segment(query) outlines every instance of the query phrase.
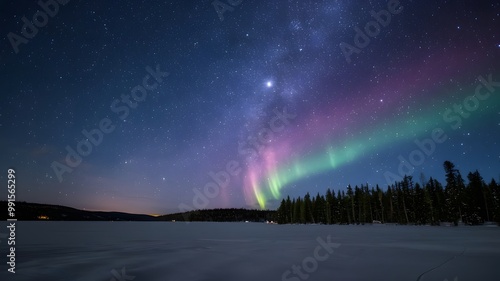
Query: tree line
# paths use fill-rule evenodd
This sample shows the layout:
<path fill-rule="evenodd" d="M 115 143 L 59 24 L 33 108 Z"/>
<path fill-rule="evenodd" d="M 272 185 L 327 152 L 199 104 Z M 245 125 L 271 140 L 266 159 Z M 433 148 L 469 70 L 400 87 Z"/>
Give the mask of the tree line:
<path fill-rule="evenodd" d="M 252 210 L 232 208 L 225 209 L 211 209 L 195 210 L 187 212 L 164 215 L 159 217 L 160 220 L 171 221 L 188 221 L 192 222 L 196 221 L 217 222 L 240 222 L 244 221 L 255 222 L 261 222 L 270 221 L 275 219 L 275 211 L 267 210 Z"/>
<path fill-rule="evenodd" d="M 452 162 L 446 160 L 443 165 L 446 178 L 445 186 L 432 177 L 427 180 L 422 176 L 421 183 L 415 182 L 412 176 L 407 176 L 382 190 L 378 185 L 370 187 L 362 184 L 353 188 L 348 184 L 346 191 L 327 189 L 324 195 L 311 196 L 308 192 L 304 197 L 282 199 L 276 214 L 276 219 L 279 224 L 296 223 L 350 224 L 362 224 L 377 221 L 383 223 L 414 224 L 429 224 L 436 225 L 442 222 L 452 222 L 456 225 L 460 223 L 476 225 L 489 221 L 500 223 L 500 186 L 493 178 L 488 185 L 477 170 L 468 174 L 466 183 L 461 174 Z"/>

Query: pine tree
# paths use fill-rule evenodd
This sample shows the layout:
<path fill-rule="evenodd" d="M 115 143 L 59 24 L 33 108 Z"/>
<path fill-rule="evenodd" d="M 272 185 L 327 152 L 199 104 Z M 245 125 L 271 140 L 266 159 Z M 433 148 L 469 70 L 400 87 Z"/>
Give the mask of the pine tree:
<path fill-rule="evenodd" d="M 383 192 L 379 187 L 377 183 L 376 188 L 376 192 L 379 204 L 380 204 L 380 221 L 383 223 L 385 223 L 384 214 L 385 213 L 383 200 L 384 196 Z"/>
<path fill-rule="evenodd" d="M 293 212 L 292 207 L 292 203 L 289 196 L 287 196 L 287 198 L 285 202 L 285 213 L 286 213 L 285 217 L 286 223 L 291 223 L 292 221 L 292 214 Z"/>
<path fill-rule="evenodd" d="M 446 206 L 446 195 L 443 186 L 440 182 L 435 179 L 433 179 L 433 186 L 435 187 L 436 193 L 435 191 L 436 197 L 437 202 L 436 200 L 435 206 L 439 206 L 438 210 L 439 212 L 439 221 L 445 221 L 448 212 L 447 212 L 445 208 Z"/>
<path fill-rule="evenodd" d="M 372 210 L 370 197 L 371 195 L 368 184 L 367 184 L 363 187 L 362 185 L 362 198 L 363 204 L 364 222 L 367 223 L 372 223 L 373 221 L 373 215 Z"/>
<path fill-rule="evenodd" d="M 401 198 L 402 207 L 405 221 L 404 219 L 405 224 L 409 224 L 408 210 L 407 207 L 405 198 L 409 192 L 409 185 L 411 178 L 410 176 L 410 179 L 405 175 L 403 181 L 402 183 L 401 181 L 399 192 L 398 194 Z"/>
<path fill-rule="evenodd" d="M 303 211 L 303 205 L 301 197 L 299 196 L 296 201 L 295 204 L 294 213 L 295 219 L 295 223 L 305 223 L 305 217 Z"/>
<path fill-rule="evenodd" d="M 463 220 L 462 215 L 463 202 L 464 190 L 463 180 L 459 172 L 455 167 L 453 163 L 449 161 L 445 161 L 443 165 L 446 175 L 446 183 L 445 192 L 447 196 L 448 218 L 452 220 L 455 224 Z"/>
<path fill-rule="evenodd" d="M 292 222 L 294 224 L 298 222 L 298 215 L 296 208 L 296 200 L 297 199 L 293 198 L 291 204 L 291 210 L 292 214 L 291 219 L 291 224 Z"/>
<path fill-rule="evenodd" d="M 345 195 L 343 190 L 341 193 L 340 189 L 337 194 L 338 213 L 339 221 L 340 224 L 344 224 L 348 223 L 347 213 L 348 213 L 345 206 L 344 197 Z"/>
<path fill-rule="evenodd" d="M 314 218 L 312 212 L 312 203 L 311 198 L 309 193 L 307 192 L 305 196 L 304 197 L 304 204 L 303 202 L 304 208 L 304 219 L 305 223 L 314 223 Z"/>
<path fill-rule="evenodd" d="M 468 212 L 470 223 L 474 224 L 478 224 L 484 222 L 485 220 L 489 220 L 489 214 L 487 201 L 486 199 L 487 187 L 477 169 L 474 173 L 469 173 L 467 177 L 469 181 L 469 183 L 467 187 L 469 212 Z"/>
<path fill-rule="evenodd" d="M 333 189 L 332 191 L 332 200 L 331 204 L 332 220 L 332 224 L 336 224 L 340 223 L 341 219 L 340 215 L 340 211 L 339 209 L 340 207 L 338 199 L 335 195 L 335 191 Z"/>
<path fill-rule="evenodd" d="M 278 209 L 277 210 L 277 221 L 279 224 L 283 224 L 287 223 L 286 220 L 286 214 L 285 205 L 286 203 L 284 199 L 283 199 Z"/>
<path fill-rule="evenodd" d="M 324 197 L 319 194 L 319 191 L 314 199 L 315 204 L 314 207 L 314 221 L 317 223 L 326 223 L 326 201 Z"/>
<path fill-rule="evenodd" d="M 356 206 L 357 214 L 355 222 L 356 224 L 360 224 L 363 220 L 364 222 L 364 214 L 362 211 L 363 207 L 362 202 L 362 192 L 360 188 L 356 185 L 354 191 L 354 205 Z"/>
<path fill-rule="evenodd" d="M 389 215 L 388 217 L 390 222 L 395 222 L 394 217 L 394 213 L 393 194 L 393 190 L 390 185 L 389 187 L 388 185 L 387 192 L 387 197 L 389 201 Z"/>
<path fill-rule="evenodd" d="M 493 207 L 492 206 L 493 214 L 493 220 L 500 224 L 500 185 L 496 183 L 496 182 L 493 178 L 488 186 L 491 191 L 491 199 Z"/>
<path fill-rule="evenodd" d="M 419 183 L 415 183 L 415 189 L 413 198 L 414 212 L 414 218 L 413 223 L 420 225 L 425 224 L 429 221 L 427 213 L 428 209 L 425 199 L 425 194 L 424 189 L 421 188 Z"/>
<path fill-rule="evenodd" d="M 335 223 L 334 222 L 334 204 L 335 206 L 334 200 L 334 196 L 331 191 L 328 187 L 325 198 L 326 200 L 326 223 L 329 224 Z"/>
<path fill-rule="evenodd" d="M 347 198 L 345 198 L 349 201 L 347 206 L 349 206 L 349 207 L 352 212 L 352 218 L 349 214 L 348 218 L 349 224 L 354 223 L 355 223 L 356 219 L 355 213 L 354 194 L 352 189 L 350 185 L 348 185 L 347 190 Z"/>

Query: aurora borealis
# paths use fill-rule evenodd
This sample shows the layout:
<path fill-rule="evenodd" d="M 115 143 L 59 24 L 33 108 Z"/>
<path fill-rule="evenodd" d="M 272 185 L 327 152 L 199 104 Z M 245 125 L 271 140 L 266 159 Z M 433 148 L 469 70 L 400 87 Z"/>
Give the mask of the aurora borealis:
<path fill-rule="evenodd" d="M 442 162 L 449 159 L 464 173 L 478 169 L 486 180 L 500 177 L 500 94 L 500 38 L 497 31 L 500 20 L 500 3 L 493 1 L 400 1 L 401 11 L 373 38 L 347 61 L 341 43 L 354 45 L 356 32 L 375 19 L 371 14 L 388 8 L 389 1 L 262 1 L 245 1 L 224 13 L 222 21 L 211 1 L 181 2 L 149 1 L 146 5 L 131 2 L 97 3 L 76 0 L 67 2 L 28 43 L 19 45 L 17 54 L 6 36 L 11 32 L 22 35 L 23 15 L 30 20 L 40 7 L 29 1 L 5 1 L 1 3 L 3 41 L 0 56 L 3 90 L 0 116 L 2 169 L 15 168 L 19 176 L 18 200 L 65 205 L 79 208 L 156 214 L 178 212 L 181 205 L 190 208 L 244 207 L 273 209 L 283 197 L 322 193 L 327 189 L 344 190 L 347 185 L 367 184 L 384 188 L 411 163 L 411 174 L 417 182 L 422 175 L 443 180 Z M 68 145 L 76 150 L 79 141 L 89 141 L 82 131 L 98 128 L 102 118 L 109 118 L 114 126 L 81 162 L 59 180 L 52 163 L 65 164 Z M 170 73 L 134 107 L 130 106 L 126 118 L 122 118 L 109 106 L 142 83 L 149 67 Z M 438 129 L 444 142 L 434 144 L 430 153 L 417 145 L 432 139 Z"/>
<path fill-rule="evenodd" d="M 367 153 L 383 149 L 401 142 L 409 142 L 425 138 L 430 138 L 432 130 L 437 128 L 444 131 L 446 137 L 446 133 L 456 129 L 456 125 L 450 124 L 453 118 L 445 114 L 447 105 L 454 104 L 461 101 L 454 101 L 453 94 L 433 86 L 432 79 L 447 79 L 446 74 L 429 71 L 427 79 L 418 79 L 423 82 L 412 81 L 412 78 L 419 77 L 414 73 L 400 75 L 405 77 L 391 76 L 398 81 L 405 81 L 399 85 L 390 84 L 392 88 L 398 95 L 386 96 L 380 100 L 381 104 L 388 100 L 395 102 L 401 94 L 411 94 L 410 90 L 405 93 L 405 83 L 415 84 L 415 89 L 424 89 L 420 92 L 433 93 L 417 99 L 418 103 L 416 111 L 408 111 L 401 114 L 401 118 L 396 118 L 382 124 L 370 124 L 363 126 L 363 120 L 370 120 L 367 114 L 355 114 L 352 121 L 347 116 L 352 116 L 349 111 L 335 110 L 343 122 L 330 122 L 330 118 L 324 119 L 327 123 L 316 122 L 313 126 L 306 126 L 305 139 L 296 138 L 297 132 L 293 132 L 288 136 L 289 140 L 279 141 L 277 147 L 265 149 L 261 161 L 252 165 L 249 169 L 250 179 L 247 183 L 246 187 L 252 189 L 260 206 L 265 207 L 266 198 L 282 199 L 281 189 L 290 183 L 315 174 L 322 173 L 339 168 L 348 162 L 355 161 Z M 484 89 L 485 93 L 484 101 L 479 100 L 477 105 L 470 113 L 469 122 L 481 122 L 481 116 L 498 113 L 498 97 L 495 97 L 495 90 Z M 388 170 L 384 181 L 378 182 L 382 186 L 392 184 L 396 179 L 389 173 L 395 174 L 401 178 L 406 174 L 412 175 L 417 168 L 405 173 L 399 173 Z M 394 105 L 384 104 L 377 108 L 377 115 L 382 119 L 389 119 Z M 353 130 L 359 134 L 337 139 L 335 132 L 339 130 L 345 132 L 353 129 L 356 123 L 361 127 Z M 300 153 L 296 156 L 297 150 L 289 147 L 301 148 L 305 145 L 301 142 L 313 143 L 311 153 Z M 360 112 L 371 112 L 371 105 L 361 102 L 357 104 L 351 104 L 349 108 L 360 108 Z M 431 68 L 439 69 L 438 64 L 447 58 L 439 58 Z M 463 97 L 474 96 L 476 86 L 466 89 L 471 94 Z M 483 107 L 480 113 L 475 113 L 482 103 Z M 323 142 L 325 136 L 332 142 Z M 478 78 L 477 85 L 484 85 Z M 369 98 L 371 89 L 366 89 Z M 374 89 L 374 95 L 381 89 Z M 329 109 L 325 109 L 323 113 L 328 114 Z M 287 144 L 283 149 L 283 142 Z"/>

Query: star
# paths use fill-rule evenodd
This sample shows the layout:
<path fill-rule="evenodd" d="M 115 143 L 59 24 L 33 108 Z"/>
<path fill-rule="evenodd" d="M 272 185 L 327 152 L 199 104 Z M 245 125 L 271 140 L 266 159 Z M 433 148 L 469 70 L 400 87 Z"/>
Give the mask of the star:
<path fill-rule="evenodd" d="M 273 86 L 273 85 L 272 81 L 267 81 L 266 84 L 267 87 L 269 88 Z"/>

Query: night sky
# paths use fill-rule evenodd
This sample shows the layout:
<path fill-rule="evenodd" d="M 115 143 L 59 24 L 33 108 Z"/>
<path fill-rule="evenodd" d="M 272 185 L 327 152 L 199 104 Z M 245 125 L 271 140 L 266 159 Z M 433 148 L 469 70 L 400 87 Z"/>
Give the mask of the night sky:
<path fill-rule="evenodd" d="M 500 78 L 500 2 L 496 1 L 388 1 L 232 1 L 233 7 L 225 1 L 63 1 L 48 8 L 52 15 L 38 14 L 36 32 L 26 26 L 41 7 L 36 1 L 7 0 L 0 3 L 2 40 L 0 52 L 1 85 L 0 122 L 1 180 L 6 182 L 7 168 L 15 168 L 17 177 L 17 200 L 64 205 L 91 210 L 112 210 L 138 213 L 161 214 L 200 208 L 238 207 L 275 209 L 283 197 L 322 193 L 328 188 L 344 191 L 347 185 L 378 184 L 384 188 L 406 173 L 412 175 L 415 181 L 432 176 L 444 183 L 443 161 L 452 161 L 466 178 L 467 173 L 478 169 L 486 182 L 500 177 Z"/>

